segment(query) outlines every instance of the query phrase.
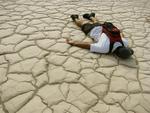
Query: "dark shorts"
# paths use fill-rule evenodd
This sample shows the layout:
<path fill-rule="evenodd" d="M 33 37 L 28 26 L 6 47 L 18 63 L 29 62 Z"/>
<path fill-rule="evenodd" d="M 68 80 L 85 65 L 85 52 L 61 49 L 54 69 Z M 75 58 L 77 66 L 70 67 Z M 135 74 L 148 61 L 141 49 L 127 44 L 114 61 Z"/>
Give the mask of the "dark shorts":
<path fill-rule="evenodd" d="M 82 31 L 87 35 L 93 28 L 97 26 L 101 26 L 101 24 L 100 23 L 96 23 L 90 24 L 92 23 L 85 23 L 87 24 L 83 24 L 81 28 Z"/>

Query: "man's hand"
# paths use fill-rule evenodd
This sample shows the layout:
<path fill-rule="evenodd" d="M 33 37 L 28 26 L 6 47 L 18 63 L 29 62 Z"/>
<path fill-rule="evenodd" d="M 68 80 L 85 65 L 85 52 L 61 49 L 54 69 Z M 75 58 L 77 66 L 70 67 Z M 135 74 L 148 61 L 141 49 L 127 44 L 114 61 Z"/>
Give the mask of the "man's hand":
<path fill-rule="evenodd" d="M 71 44 L 69 45 L 75 46 L 86 49 L 90 49 L 90 47 L 91 43 L 78 41 L 73 41 L 69 39 L 66 39 L 66 43 Z"/>
<path fill-rule="evenodd" d="M 74 41 L 73 41 L 70 39 L 66 39 L 66 43 L 67 43 L 73 46 L 74 45 Z"/>

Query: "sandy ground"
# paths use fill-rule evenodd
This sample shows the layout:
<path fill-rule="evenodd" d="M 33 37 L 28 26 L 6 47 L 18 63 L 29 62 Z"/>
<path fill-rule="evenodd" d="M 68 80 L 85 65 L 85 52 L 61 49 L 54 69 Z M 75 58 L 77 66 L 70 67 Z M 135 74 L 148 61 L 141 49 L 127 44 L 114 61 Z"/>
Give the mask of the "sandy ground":
<path fill-rule="evenodd" d="M 150 113 L 150 0 L 0 0 L 0 113 Z M 87 50 L 81 49 L 77 47 L 72 47 L 64 42 L 66 37 L 74 40 L 85 41 L 91 41 L 89 37 L 85 36 L 75 24 L 71 21 L 70 16 L 72 14 L 78 14 L 81 16 L 85 13 L 89 13 L 91 12 L 95 12 L 97 17 L 101 21 L 110 21 L 120 28 L 128 39 L 130 47 L 134 48 L 135 53 L 132 58 L 126 60 L 122 60 L 112 55 L 106 55 L 91 53 Z"/>

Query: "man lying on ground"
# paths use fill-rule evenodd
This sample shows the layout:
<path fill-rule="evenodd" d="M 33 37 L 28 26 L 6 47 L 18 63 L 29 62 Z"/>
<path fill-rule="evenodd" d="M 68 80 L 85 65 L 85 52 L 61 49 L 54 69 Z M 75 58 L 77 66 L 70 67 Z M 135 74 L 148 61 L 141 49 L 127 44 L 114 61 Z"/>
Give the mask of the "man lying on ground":
<path fill-rule="evenodd" d="M 118 28 L 113 25 L 113 24 L 109 22 L 105 22 L 102 24 L 99 23 L 95 17 L 95 13 L 90 13 L 92 14 L 85 14 L 84 13 L 83 18 L 88 20 L 90 21 L 86 22 L 82 19 L 81 18 L 80 20 L 78 15 L 71 15 L 71 17 L 73 21 L 76 25 L 80 27 L 83 32 L 87 35 L 88 35 L 92 38 L 94 42 L 93 43 L 89 43 L 85 42 L 74 41 L 67 39 L 67 43 L 73 46 L 82 47 L 80 48 L 88 49 L 92 52 L 101 53 L 112 53 L 123 59 L 127 59 L 128 58 L 132 55 L 133 55 L 134 51 L 130 48 L 129 49 L 127 39 L 123 38 L 123 35 Z"/>

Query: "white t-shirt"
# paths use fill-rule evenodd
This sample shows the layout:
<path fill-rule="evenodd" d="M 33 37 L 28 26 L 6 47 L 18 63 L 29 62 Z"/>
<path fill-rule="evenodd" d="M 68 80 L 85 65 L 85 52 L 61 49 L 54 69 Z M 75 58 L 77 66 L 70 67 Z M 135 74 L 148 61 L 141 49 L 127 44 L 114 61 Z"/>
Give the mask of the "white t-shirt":
<path fill-rule="evenodd" d="M 109 51 L 110 41 L 106 34 L 104 33 L 102 33 L 102 26 L 98 26 L 94 28 L 93 28 L 89 34 L 90 37 L 94 39 L 95 43 L 91 44 L 90 46 L 90 50 L 91 52 L 104 53 L 108 53 Z M 123 45 L 119 42 L 115 42 L 113 46 L 112 52 L 118 47 Z M 128 44 L 128 42 L 126 38 L 122 38 L 123 43 L 126 48 Z"/>

